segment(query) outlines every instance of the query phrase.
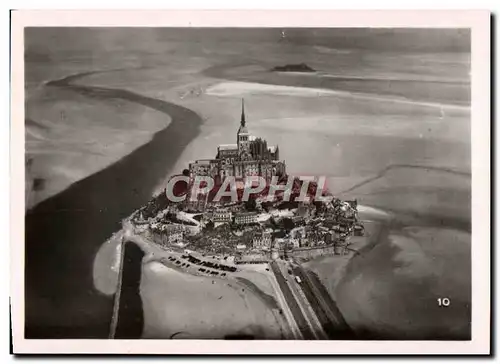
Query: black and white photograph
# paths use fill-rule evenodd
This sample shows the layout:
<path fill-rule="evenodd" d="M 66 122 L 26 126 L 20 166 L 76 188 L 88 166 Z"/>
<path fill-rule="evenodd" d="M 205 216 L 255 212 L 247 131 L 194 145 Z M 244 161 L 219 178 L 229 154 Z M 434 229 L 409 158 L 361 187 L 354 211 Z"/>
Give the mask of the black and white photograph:
<path fill-rule="evenodd" d="M 355 26 L 272 26 L 147 26 L 27 25 L 20 29 L 24 103 L 19 103 L 22 147 L 24 198 L 22 254 L 18 272 L 22 277 L 22 340 L 27 341 L 99 339 L 104 343 L 126 339 L 144 343 L 203 341 L 208 347 L 226 339 L 225 346 L 244 341 L 306 345 L 313 340 L 338 348 L 351 343 L 385 343 L 391 346 L 419 343 L 466 345 L 475 340 L 474 325 L 489 342 L 489 310 L 486 320 L 472 314 L 477 299 L 489 300 L 489 293 L 472 287 L 485 271 L 473 270 L 489 263 L 489 210 L 477 211 L 490 202 L 473 203 L 475 178 L 488 184 L 489 162 L 477 168 L 472 144 L 489 145 L 489 110 L 482 108 L 482 119 L 473 118 L 472 87 L 474 50 L 472 26 Z M 480 128 L 488 139 L 474 140 L 474 128 Z M 475 239 L 478 228 L 487 239 Z"/>

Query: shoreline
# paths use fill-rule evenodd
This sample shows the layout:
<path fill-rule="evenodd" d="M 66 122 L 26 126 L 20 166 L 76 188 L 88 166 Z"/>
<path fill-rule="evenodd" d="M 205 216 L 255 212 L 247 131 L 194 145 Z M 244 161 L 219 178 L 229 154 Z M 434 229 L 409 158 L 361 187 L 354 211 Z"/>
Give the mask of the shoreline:
<path fill-rule="evenodd" d="M 155 133 L 150 141 L 109 166 L 71 185 L 61 192 L 39 203 L 26 212 L 25 218 L 26 228 L 25 303 L 25 338 L 107 338 L 112 308 L 112 298 L 102 294 L 93 286 L 93 263 L 98 250 L 112 234 L 120 229 L 120 221 L 150 199 L 156 185 L 169 174 L 186 146 L 198 135 L 202 119 L 197 113 L 175 104 L 122 90 L 71 84 L 72 80 L 92 74 L 91 71 L 49 82 L 47 87 L 62 87 L 89 97 L 103 100 L 120 98 L 152 108 L 168 115 L 173 120 L 167 127 Z"/>
<path fill-rule="evenodd" d="M 234 63 L 215 65 L 207 68 L 200 73 L 207 77 L 217 79 L 221 82 L 245 82 L 273 86 L 278 86 L 299 87 L 313 90 L 328 91 L 337 96 L 342 97 L 349 97 L 386 102 L 401 103 L 425 107 L 440 108 L 445 108 L 462 112 L 470 112 L 471 107 L 470 96 L 464 100 L 459 101 L 454 103 L 450 103 L 451 100 L 442 100 L 442 102 L 437 102 L 433 99 L 428 97 L 409 97 L 397 92 L 380 92 L 380 90 L 363 91 L 357 87 L 353 86 L 347 86 L 344 82 L 375 82 L 391 84 L 416 83 L 424 85 L 429 83 L 433 84 L 458 86 L 463 87 L 471 83 L 464 83 L 460 81 L 454 82 L 436 82 L 424 80 L 398 80 L 370 78 L 342 77 L 320 77 L 325 72 L 319 71 L 308 73 L 300 73 L 299 78 L 311 81 L 310 83 L 304 82 L 300 86 L 296 84 L 291 76 L 297 75 L 291 72 L 276 72 L 268 71 L 265 66 L 257 62 Z M 250 66 L 262 68 L 249 75 L 244 74 L 240 75 L 229 72 L 237 68 Z M 337 82 L 339 83 L 334 85 L 329 85 L 324 82 L 325 80 Z M 273 76 L 279 77 L 279 82 L 271 77 Z M 315 77 L 303 77 L 305 76 L 317 76 Z"/>

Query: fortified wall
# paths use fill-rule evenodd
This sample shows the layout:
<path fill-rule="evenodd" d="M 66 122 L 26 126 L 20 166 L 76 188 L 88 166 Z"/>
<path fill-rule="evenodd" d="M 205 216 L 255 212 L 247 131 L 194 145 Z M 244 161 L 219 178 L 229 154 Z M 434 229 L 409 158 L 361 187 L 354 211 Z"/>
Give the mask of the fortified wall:
<path fill-rule="evenodd" d="M 285 255 L 285 250 L 280 250 L 279 254 L 281 258 L 284 258 L 285 256 L 298 258 L 311 259 L 325 255 L 345 255 L 349 254 L 349 250 L 347 249 L 345 245 L 337 245 L 335 246 L 316 247 L 302 248 L 296 248 L 292 250 L 287 250 Z"/>

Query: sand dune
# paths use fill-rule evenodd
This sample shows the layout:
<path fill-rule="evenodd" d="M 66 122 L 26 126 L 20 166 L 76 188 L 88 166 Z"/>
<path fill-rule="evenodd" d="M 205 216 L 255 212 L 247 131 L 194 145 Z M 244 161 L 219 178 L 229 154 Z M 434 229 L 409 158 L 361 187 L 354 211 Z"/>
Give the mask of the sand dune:
<path fill-rule="evenodd" d="M 155 132 L 167 126 L 171 122 L 168 116 L 145 107 L 124 101 L 111 102 L 90 100 L 72 92 L 58 90 L 47 85 L 43 93 L 30 99 L 26 110 L 28 121 L 26 127 L 26 153 L 32 160 L 31 174 L 33 178 L 38 178 L 46 181 L 42 190 L 34 191 L 26 207 L 28 208 L 61 191 L 77 181 L 104 168 L 150 140 Z"/>
<path fill-rule="evenodd" d="M 285 76 L 287 75 L 295 77 L 305 77 L 328 78 L 346 81 L 347 80 L 363 80 L 370 81 L 393 82 L 405 81 L 418 82 L 444 83 L 459 84 L 465 84 L 470 83 L 470 79 L 466 78 L 462 79 L 458 79 L 455 77 L 442 77 L 434 75 L 422 75 L 413 73 L 391 72 L 375 72 L 371 71 L 366 73 L 363 72 L 359 72 L 355 74 L 348 73 L 344 74 L 338 73 L 331 73 L 322 71 L 310 72 L 280 72 L 281 75 Z"/>
<path fill-rule="evenodd" d="M 152 262 L 144 266 L 141 287 L 141 295 L 143 299 L 145 318 L 144 338 L 169 338 L 177 332 L 184 332 L 186 337 L 201 339 L 221 339 L 227 337 L 249 336 L 258 339 L 281 339 L 281 329 L 272 312 L 262 301 L 243 285 L 232 279 L 223 279 L 197 276 L 181 273 L 156 262 Z"/>
<path fill-rule="evenodd" d="M 376 95 L 359 92 L 341 91 L 326 89 L 305 87 L 291 86 L 274 85 L 246 82 L 236 82 L 228 81 L 209 87 L 205 92 L 209 95 L 222 97 L 227 96 L 236 97 L 234 96 L 242 97 L 246 95 L 259 94 L 269 95 L 311 97 L 334 96 L 341 98 L 355 98 L 363 100 L 393 103 L 398 103 L 414 105 L 425 107 L 463 111 L 468 111 L 471 107 L 451 104 L 418 101 L 405 98 L 387 95 Z"/>
<path fill-rule="evenodd" d="M 373 207 L 362 205 L 358 205 L 357 207 L 359 216 L 361 220 L 368 220 L 373 219 L 380 220 L 382 221 L 391 219 L 392 217 L 390 213 L 381 209 L 378 209 Z"/>

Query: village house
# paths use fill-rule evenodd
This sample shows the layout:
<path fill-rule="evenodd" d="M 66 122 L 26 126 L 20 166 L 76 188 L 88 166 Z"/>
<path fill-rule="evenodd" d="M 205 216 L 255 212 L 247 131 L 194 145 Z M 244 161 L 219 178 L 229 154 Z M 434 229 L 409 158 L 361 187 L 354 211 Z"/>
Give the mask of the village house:
<path fill-rule="evenodd" d="M 314 206 L 314 205 L 301 201 L 303 202 L 299 202 L 299 207 L 298 205 L 296 216 L 303 218 L 309 218 L 312 214 L 312 209 Z"/>
<path fill-rule="evenodd" d="M 152 236 L 154 241 L 158 244 L 165 246 L 176 244 L 180 244 L 183 242 L 185 229 L 182 225 L 172 224 L 167 225 L 161 224 L 152 224 Z"/>
<path fill-rule="evenodd" d="M 272 239 L 271 232 L 267 231 L 263 231 L 261 232 L 257 232 L 253 238 L 253 247 L 257 249 L 270 249 L 271 247 Z"/>
<path fill-rule="evenodd" d="M 215 211 L 214 210 L 212 218 L 214 222 L 230 222 L 232 218 L 232 212 L 228 210 L 223 209 L 219 209 Z"/>
<path fill-rule="evenodd" d="M 304 227 L 298 227 L 291 230 L 290 234 L 292 238 L 297 239 L 304 238 L 306 235 L 306 231 Z"/>
<path fill-rule="evenodd" d="M 300 243 L 300 238 L 291 238 L 290 241 L 290 245 L 295 249 L 299 248 L 301 244 Z"/>
<path fill-rule="evenodd" d="M 201 212 L 205 211 L 206 207 L 206 199 L 204 198 L 200 198 L 200 197 L 196 200 L 192 201 L 188 198 L 185 202 L 185 208 L 186 210 L 197 211 Z"/>
<path fill-rule="evenodd" d="M 234 220 L 235 224 L 242 225 L 250 224 L 252 223 L 256 223 L 257 221 L 257 213 L 255 212 L 243 212 L 235 214 Z"/>

